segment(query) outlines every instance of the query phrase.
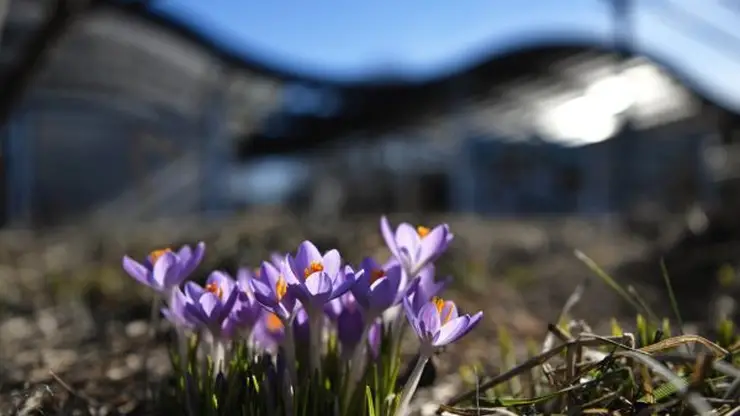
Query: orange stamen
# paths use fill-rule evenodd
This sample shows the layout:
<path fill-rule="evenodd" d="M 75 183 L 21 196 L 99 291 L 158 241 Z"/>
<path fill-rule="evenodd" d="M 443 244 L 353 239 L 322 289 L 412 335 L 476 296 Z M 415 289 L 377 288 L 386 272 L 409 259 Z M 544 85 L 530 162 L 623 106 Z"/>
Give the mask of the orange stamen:
<path fill-rule="evenodd" d="M 259 268 L 255 268 L 253 272 L 253 275 L 256 277 L 260 277 L 261 269 Z"/>
<path fill-rule="evenodd" d="M 304 274 L 304 278 L 307 278 L 312 274 L 316 272 L 320 272 L 324 270 L 324 267 L 320 262 L 316 261 L 312 261 L 306 269 L 305 267 Z"/>
<path fill-rule="evenodd" d="M 375 269 L 374 271 L 373 269 L 370 275 L 370 283 L 373 283 L 379 279 L 386 276 L 386 274 L 384 270 L 380 269 Z"/>
<path fill-rule="evenodd" d="M 442 298 L 434 296 L 432 300 L 437 310 L 438 314 L 442 314 L 445 306 L 445 302 Z M 453 308 L 451 304 L 445 316 L 440 316 L 442 325 L 450 321 L 452 317 Z"/>
<path fill-rule="evenodd" d="M 275 291 L 277 298 L 278 301 L 281 301 L 284 296 L 286 295 L 288 286 L 286 281 L 282 275 L 278 278 L 278 279 L 276 283 Z"/>
<path fill-rule="evenodd" d="M 206 291 L 212 293 L 216 294 L 217 297 L 221 300 L 223 300 L 223 290 L 218 284 L 214 283 L 211 283 L 206 285 Z"/>
<path fill-rule="evenodd" d="M 431 301 L 433 302 L 436 308 L 438 313 L 441 313 L 444 307 L 444 300 L 440 297 L 434 296 Z"/>
<path fill-rule="evenodd" d="M 157 260 L 165 254 L 165 253 L 172 252 L 172 250 L 168 248 L 164 248 L 166 249 L 160 249 L 152 251 L 149 255 L 149 260 L 152 266 L 156 263 Z"/>
<path fill-rule="evenodd" d="M 417 232 L 420 237 L 423 238 L 427 236 L 430 232 L 431 230 L 427 227 L 422 226 L 418 226 L 417 228 Z"/>
<path fill-rule="evenodd" d="M 266 321 L 266 325 L 268 330 L 274 333 L 279 331 L 283 329 L 284 327 L 283 323 L 282 322 L 275 313 L 271 313 L 267 316 Z"/>

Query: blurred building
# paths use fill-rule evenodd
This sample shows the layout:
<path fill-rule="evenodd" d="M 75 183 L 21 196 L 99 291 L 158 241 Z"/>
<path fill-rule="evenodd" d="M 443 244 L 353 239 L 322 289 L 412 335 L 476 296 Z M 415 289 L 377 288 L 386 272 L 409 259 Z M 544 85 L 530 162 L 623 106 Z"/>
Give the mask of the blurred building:
<path fill-rule="evenodd" d="M 261 154 L 313 154 L 314 170 L 341 176 L 344 206 L 334 208 L 343 212 L 416 211 L 455 211 L 488 215 L 595 214 L 643 211 L 681 213 L 698 202 L 712 201 L 715 185 L 706 156 L 716 143 L 719 126 L 714 121 L 718 112 L 726 111 L 707 101 L 673 70 L 643 56 L 621 62 L 612 50 L 589 42 L 542 41 L 503 55 L 494 54 L 477 65 L 445 78 L 419 83 L 383 82 L 362 93 L 360 89 L 344 91 L 343 104 L 353 110 L 339 110 L 331 120 L 294 121 L 301 130 L 284 134 L 279 141 L 254 131 L 245 158 Z M 315 186 L 338 186 L 318 181 Z M 294 144 L 278 147 L 279 142 Z"/>
<path fill-rule="evenodd" d="M 249 63 L 231 58 L 193 32 L 177 23 L 135 7 L 123 6 L 113 2 L 103 4 L 76 20 L 55 47 L 15 115 L 4 139 L 5 181 L 8 185 L 7 222 L 43 225 L 92 220 L 105 221 L 223 209 L 229 207 L 227 183 L 230 173 L 233 138 L 247 133 L 280 104 L 281 92 L 278 78 L 259 68 L 251 69 Z M 5 66 L 21 52 L 32 31 L 36 30 L 53 11 L 54 1 L 32 0 L 13 0 L 10 4 L 2 36 L 0 59 Z"/>
<path fill-rule="evenodd" d="M 233 55 L 186 25 L 140 8 L 110 1 L 77 20 L 58 43 L 4 135 L 3 160 L 8 223 L 42 226 L 84 221 L 130 221 L 165 215 L 224 212 L 255 205 L 286 204 L 298 211 L 329 219 L 343 213 L 375 213 L 395 210 L 472 212 L 491 215 L 594 214 L 639 210 L 647 204 L 671 212 L 713 197 L 713 183 L 707 171 L 718 129 L 711 119 L 722 109 L 707 101 L 669 66 L 643 57 L 621 63 L 610 49 L 589 41 L 536 41 L 502 54 L 492 54 L 477 64 L 445 77 L 421 82 L 389 77 L 350 83 L 313 78 L 267 66 L 247 57 Z M 52 1 L 12 0 L 0 43 L 0 71 L 20 52 L 31 31 L 48 15 Z"/>

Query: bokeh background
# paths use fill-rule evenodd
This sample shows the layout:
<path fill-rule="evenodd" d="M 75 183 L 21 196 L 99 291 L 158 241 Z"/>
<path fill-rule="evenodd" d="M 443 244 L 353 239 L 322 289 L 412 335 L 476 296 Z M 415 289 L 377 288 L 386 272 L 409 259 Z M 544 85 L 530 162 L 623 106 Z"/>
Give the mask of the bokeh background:
<path fill-rule="evenodd" d="M 353 262 L 368 254 L 384 255 L 378 228 L 378 216 L 427 225 L 448 221 L 457 237 L 439 272 L 455 277 L 452 296 L 466 309 L 484 309 L 487 321 L 452 358 L 494 357 L 491 340 L 504 327 L 518 338 L 542 336 L 576 286 L 590 282 L 574 314 L 603 329 L 611 317 L 634 319 L 633 312 L 572 254 L 578 248 L 618 280 L 632 287 L 659 314 L 668 316 L 669 306 L 661 275 L 660 262 L 665 261 L 687 322 L 707 332 L 719 316 L 735 317 L 736 268 L 740 253 L 740 34 L 740 7 L 730 0 L 549 0 L 438 2 L 411 0 L 391 2 L 184 0 L 0 0 L 0 362 L 0 400 L 17 401 L 19 393 L 49 381 L 50 368 L 93 397 L 114 397 L 118 411 L 136 402 L 135 377 L 145 365 L 167 367 L 163 353 L 147 365 L 136 352 L 161 348 L 145 341 L 148 296 L 119 270 L 122 254 L 140 256 L 155 248 L 204 240 L 210 246 L 201 278 L 211 268 L 253 267 L 273 250 L 291 250 L 308 237 L 324 248 L 337 247 Z"/>

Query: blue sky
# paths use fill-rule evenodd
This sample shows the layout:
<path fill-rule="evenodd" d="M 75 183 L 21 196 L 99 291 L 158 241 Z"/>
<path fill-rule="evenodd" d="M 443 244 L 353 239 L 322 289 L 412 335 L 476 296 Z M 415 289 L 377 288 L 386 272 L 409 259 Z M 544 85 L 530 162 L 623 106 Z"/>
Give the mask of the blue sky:
<path fill-rule="evenodd" d="M 272 64 L 316 75 L 348 79 L 359 79 L 380 72 L 395 72 L 409 77 L 426 78 L 442 75 L 479 59 L 482 52 L 501 52 L 540 37 L 552 37 L 554 32 L 570 37 L 583 37 L 606 42 L 610 37 L 611 23 L 606 0 L 472 0 L 458 1 L 394 0 L 363 1 L 355 0 L 158 0 L 155 8 L 190 22 L 232 50 L 261 58 Z M 637 47 L 668 62 L 694 81 L 710 98 L 740 111 L 740 35 L 721 37 L 701 21 L 725 31 L 733 32 L 740 22 L 740 14 L 723 5 L 723 0 L 637 0 L 635 31 Z M 674 8 L 691 13 L 671 13 Z"/>

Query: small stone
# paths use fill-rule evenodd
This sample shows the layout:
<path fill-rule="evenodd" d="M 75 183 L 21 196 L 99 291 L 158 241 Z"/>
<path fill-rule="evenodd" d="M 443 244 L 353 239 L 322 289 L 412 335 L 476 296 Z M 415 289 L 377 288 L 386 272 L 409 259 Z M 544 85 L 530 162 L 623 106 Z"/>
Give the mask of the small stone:
<path fill-rule="evenodd" d="M 48 311 L 41 311 L 37 317 L 37 323 L 39 328 L 46 338 L 49 339 L 53 337 L 57 333 L 59 328 L 59 324 L 56 316 Z"/>
<path fill-rule="evenodd" d="M 137 320 L 130 323 L 126 325 L 125 332 L 128 337 L 133 338 L 143 337 L 147 333 L 149 326 L 145 321 L 141 320 Z"/>
<path fill-rule="evenodd" d="M 140 355 L 134 354 L 129 354 L 126 358 L 126 366 L 133 371 L 138 371 L 142 369 L 143 367 L 144 360 L 143 359 Z"/>
<path fill-rule="evenodd" d="M 20 340 L 30 338 L 34 333 L 32 322 L 28 319 L 20 317 L 7 319 L 0 327 L 0 339 L 7 340 Z"/>
<path fill-rule="evenodd" d="M 115 367 L 110 369 L 106 372 L 106 376 L 111 380 L 116 381 L 122 380 L 131 374 L 130 368 L 124 366 Z"/>

